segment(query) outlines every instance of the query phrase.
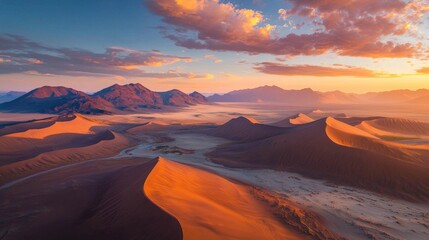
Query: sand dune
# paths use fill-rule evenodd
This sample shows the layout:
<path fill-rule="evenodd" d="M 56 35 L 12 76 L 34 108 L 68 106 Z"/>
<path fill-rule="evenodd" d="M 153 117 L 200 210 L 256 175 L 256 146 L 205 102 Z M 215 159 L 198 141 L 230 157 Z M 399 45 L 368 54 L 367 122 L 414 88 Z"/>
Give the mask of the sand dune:
<path fill-rule="evenodd" d="M 99 121 L 90 119 L 83 116 L 79 114 L 77 114 L 70 116 L 65 116 L 69 118 L 63 122 L 59 119 L 49 126 L 39 129 L 29 129 L 23 132 L 9 134 L 5 136 L 12 137 L 22 138 L 39 139 L 43 139 L 49 136 L 60 134 L 72 133 L 75 134 L 94 134 L 95 132 L 93 129 L 94 127 L 107 126 Z"/>
<path fill-rule="evenodd" d="M 156 164 L 155 160 L 150 161 L 143 159 L 118 159 L 110 161 L 95 161 L 52 172 L 13 186 L 13 189 L 4 189 L 0 191 L 0 234 L 3 239 L 29 239 L 38 240 L 77 239 L 92 240 L 96 239 L 139 240 L 159 240 L 182 239 L 182 233 L 180 225 L 176 219 L 162 210 L 151 202 L 142 191 L 143 185 L 150 172 Z"/>
<path fill-rule="evenodd" d="M 0 136 L 0 158 L 1 156 L 0 166 L 8 163 L 33 157 L 45 152 L 68 148 L 73 148 L 86 146 L 98 143 L 102 140 L 112 139 L 113 135 L 105 131 L 109 127 L 100 121 L 90 119 L 78 114 L 76 115 L 69 115 L 51 118 L 42 120 L 19 124 L 9 127 L 4 131 L 18 131 Z"/>
<path fill-rule="evenodd" d="M 133 134 L 138 134 L 144 132 L 153 132 L 170 129 L 170 128 L 175 127 L 161 121 L 150 121 L 144 124 L 128 129 L 127 132 Z"/>
<path fill-rule="evenodd" d="M 4 126 L 0 129 L 0 136 L 6 135 L 9 134 L 22 132 L 26 131 L 30 129 L 37 129 L 44 128 L 48 127 L 52 125 L 57 121 L 59 117 L 50 117 L 43 119 L 35 120 L 20 122 Z"/>
<path fill-rule="evenodd" d="M 315 120 L 303 113 L 299 113 L 299 114 L 292 116 L 280 121 L 279 121 L 269 125 L 271 125 L 279 127 L 293 127 L 297 125 L 305 124 L 313 121 Z"/>
<path fill-rule="evenodd" d="M 342 113 L 331 112 L 327 112 L 319 109 L 317 109 L 312 111 L 306 114 L 315 120 L 317 120 L 323 118 L 329 117 L 342 118 L 346 117 L 346 114 Z"/>
<path fill-rule="evenodd" d="M 356 186 L 413 200 L 429 200 L 429 161 L 428 150 L 408 148 L 404 145 L 389 143 L 356 128 L 331 118 L 327 118 L 290 129 L 283 134 L 265 139 L 246 143 L 238 143 L 218 148 L 209 155 L 215 162 L 234 167 L 259 167 L 293 171 L 313 177 L 326 179 L 339 183 Z"/>
<path fill-rule="evenodd" d="M 215 128 L 203 132 L 213 136 L 227 138 L 227 139 L 244 141 L 260 139 L 266 138 L 270 136 L 276 135 L 282 132 L 284 130 L 281 128 L 257 123 L 255 120 L 244 117 L 239 117 L 231 120 L 226 123 Z"/>
<path fill-rule="evenodd" d="M 410 137 L 414 137 L 429 136 L 429 123 L 425 123 L 412 120 L 397 118 L 387 118 L 382 117 L 372 120 L 362 121 L 357 127 L 374 135 L 379 136 L 387 136 Z"/>
<path fill-rule="evenodd" d="M 248 188 L 232 182 L 211 173 L 164 159 L 160 158 L 158 163 L 149 175 L 144 186 L 144 193 L 157 205 L 177 218 L 182 226 L 184 239 L 263 239 L 303 239 L 304 236 L 287 229 L 277 220 L 271 214 L 268 208 L 252 196 Z"/>
<path fill-rule="evenodd" d="M 121 151 L 121 150 L 134 144 L 132 140 L 118 133 L 107 130 L 97 135 L 100 137 L 99 141 L 93 144 L 86 146 L 74 148 L 68 148 L 44 152 L 32 158 L 7 164 L 0 166 L 0 183 L 4 183 L 16 179 L 30 175 L 34 173 L 67 164 L 98 158 L 103 158 L 115 155 Z"/>

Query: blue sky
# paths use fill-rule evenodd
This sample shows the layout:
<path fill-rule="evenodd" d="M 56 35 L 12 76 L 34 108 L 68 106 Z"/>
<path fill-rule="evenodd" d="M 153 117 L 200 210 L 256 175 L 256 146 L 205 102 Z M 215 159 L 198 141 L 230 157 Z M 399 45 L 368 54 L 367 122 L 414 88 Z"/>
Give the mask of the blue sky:
<path fill-rule="evenodd" d="M 429 88 L 426 71 L 429 48 L 426 44 L 428 33 L 428 11 L 422 1 L 393 0 L 392 7 L 383 7 L 378 11 L 368 13 L 370 9 L 383 5 L 385 0 L 363 1 L 352 8 L 338 4 L 336 0 L 326 1 L 327 5 L 313 5 L 311 1 L 259 0 L 238 1 L 192 0 L 185 2 L 170 0 L 151 1 L 131 0 L 127 1 L 99 0 L 90 1 L 70 0 L 55 1 L 51 0 L 28 1 L 20 0 L 0 0 L 0 36 L 10 34 L 24 37 L 28 41 L 54 49 L 50 54 L 64 58 L 71 58 L 60 49 L 81 49 L 72 53 L 77 55 L 84 51 L 91 52 L 91 65 L 107 56 L 98 56 L 110 48 L 115 47 L 139 51 L 140 62 L 134 62 L 125 70 L 124 66 L 111 65 L 114 58 L 93 67 L 97 70 L 92 71 L 89 67 L 63 70 L 61 65 L 48 61 L 49 56 L 39 60 L 30 56 L 33 52 L 46 53 L 46 49 L 8 49 L 0 55 L 0 91 L 13 90 L 27 90 L 44 85 L 64 85 L 87 91 L 93 91 L 114 83 L 140 82 L 157 90 L 177 88 L 187 91 L 198 90 L 204 92 L 223 92 L 239 88 L 254 87 L 262 85 L 278 85 L 285 88 L 302 88 L 309 87 L 322 91 L 337 90 L 360 92 L 406 88 Z M 332 17 L 337 17 L 338 12 L 326 9 L 333 6 L 343 8 L 339 17 L 353 21 L 349 16 L 355 11 L 372 20 L 379 16 L 387 21 L 375 23 L 374 32 L 380 31 L 379 35 L 371 37 L 381 44 L 377 50 L 365 46 L 353 51 L 332 41 L 341 41 L 340 28 L 336 26 L 332 29 L 325 23 Z M 313 40 L 323 34 L 334 39 L 322 46 L 311 45 L 308 49 L 299 45 L 315 44 Z M 211 18 L 219 23 L 202 26 L 193 20 L 194 14 L 202 19 Z M 153 53 L 159 58 L 168 58 L 172 61 L 152 63 L 142 62 L 141 58 L 152 58 Z M 242 36 L 233 36 L 218 29 L 223 26 L 243 32 Z M 267 38 L 260 40 L 251 39 L 267 25 L 274 26 L 258 38 Z M 399 26 L 386 34 L 381 31 L 388 23 Z M 86 60 L 80 57 L 72 60 L 72 64 L 84 65 Z M 193 61 L 171 60 L 171 56 L 189 58 Z M 287 37 L 294 34 L 303 40 L 292 41 Z M 168 6 L 184 13 L 178 17 Z M 181 43 L 186 37 L 194 43 L 188 45 Z M 352 37 L 353 31 L 344 32 L 344 38 Z M 18 58 L 12 52 L 27 51 Z M 213 16 L 204 8 L 210 5 L 213 10 Z M 316 14 L 302 14 L 310 8 Z M 288 14 L 282 17 L 279 9 L 284 9 Z M 419 19 L 403 20 L 409 18 L 420 14 Z M 323 21 L 323 25 L 314 25 L 314 21 Z M 165 32 L 159 30 L 160 26 L 168 28 Z M 402 18 L 390 18 L 394 13 Z M 203 43 L 203 47 L 196 47 L 196 43 Z M 183 39 L 174 40 L 168 35 Z M 406 27 L 404 33 L 396 33 Z M 347 0 L 350 4 L 354 4 L 354 0 Z M 190 6 L 194 1 L 198 7 Z M 402 46 L 405 50 L 395 51 Z M 257 20 L 255 26 L 249 23 Z M 343 26 L 346 30 L 352 26 Z M 159 50 L 163 56 L 157 55 Z M 357 22 L 352 27 L 359 26 Z"/>

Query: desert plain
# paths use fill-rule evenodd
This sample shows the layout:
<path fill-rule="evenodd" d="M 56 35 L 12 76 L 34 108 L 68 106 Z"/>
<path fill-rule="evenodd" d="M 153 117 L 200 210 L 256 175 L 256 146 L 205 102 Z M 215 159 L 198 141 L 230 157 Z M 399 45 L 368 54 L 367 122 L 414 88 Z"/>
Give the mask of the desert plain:
<path fill-rule="evenodd" d="M 1 113 L 0 144 L 0 235 L 1 239 L 260 239 L 427 239 L 429 235 L 429 108 L 421 105 L 419 111 L 406 107 L 324 106 L 320 108 L 284 106 L 280 104 L 244 103 L 216 103 L 184 107 L 177 111 L 154 110 L 146 113 L 102 115 L 67 114 L 63 115 L 51 115 L 20 113 Z"/>

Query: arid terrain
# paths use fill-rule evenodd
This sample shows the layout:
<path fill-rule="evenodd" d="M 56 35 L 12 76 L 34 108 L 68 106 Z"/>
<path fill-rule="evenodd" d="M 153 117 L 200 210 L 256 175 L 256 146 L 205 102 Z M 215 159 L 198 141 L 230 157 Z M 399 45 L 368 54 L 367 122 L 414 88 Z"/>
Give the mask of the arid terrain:
<path fill-rule="evenodd" d="M 360 109 L 355 106 L 346 111 L 346 106 L 318 109 L 247 103 L 218 103 L 209 105 L 196 105 L 169 112 L 158 110 L 152 112 L 121 115 L 84 115 L 80 114 L 48 115 L 1 113 L 0 119 L 4 124 L 0 130 L 0 235 L 2 239 L 118 239 L 427 239 L 429 235 L 429 116 L 427 110 L 403 112 Z"/>

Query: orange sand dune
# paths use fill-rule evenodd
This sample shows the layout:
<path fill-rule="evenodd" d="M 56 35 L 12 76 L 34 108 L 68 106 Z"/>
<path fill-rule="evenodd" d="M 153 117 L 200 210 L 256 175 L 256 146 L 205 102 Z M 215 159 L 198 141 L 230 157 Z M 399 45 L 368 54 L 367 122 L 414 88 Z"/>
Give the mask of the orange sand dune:
<path fill-rule="evenodd" d="M 233 140 L 247 141 L 250 140 L 262 139 L 271 136 L 276 135 L 282 132 L 283 128 L 256 123 L 254 120 L 243 117 L 239 117 L 231 120 L 226 123 L 215 128 L 202 132 L 204 133 L 218 137 L 221 137 Z"/>
<path fill-rule="evenodd" d="M 84 117 L 79 114 L 77 114 L 68 121 L 57 121 L 53 124 L 47 127 L 39 129 L 29 129 L 23 132 L 9 134 L 5 136 L 11 137 L 24 138 L 39 139 L 43 139 L 49 136 L 60 134 L 72 133 L 75 134 L 91 134 L 95 133 L 93 129 L 94 127 L 107 126 L 99 121 L 94 120 Z"/>
<path fill-rule="evenodd" d="M 346 114 L 342 113 L 329 112 L 323 111 L 319 109 L 317 109 L 305 114 L 309 117 L 315 120 L 317 120 L 323 118 L 329 117 L 342 118 L 346 117 Z"/>
<path fill-rule="evenodd" d="M 429 200 L 429 149 L 409 147 L 405 145 L 386 142 L 359 129 L 331 118 L 327 118 L 293 128 L 282 134 L 261 140 L 245 143 L 236 143 L 220 147 L 209 155 L 215 162 L 234 167 L 259 167 L 293 171 L 313 177 L 326 179 L 336 182 L 356 186 L 413 200 Z"/>
<path fill-rule="evenodd" d="M 0 235 L 2 239 L 17 240 L 25 239 L 38 240 L 102 240 L 106 239 L 125 240 L 135 239 L 156 240 L 165 240 L 182 239 L 182 232 L 179 222 L 150 201 L 142 190 L 144 182 L 157 161 L 153 160 L 127 158 L 107 161 L 93 161 L 50 172 L 33 178 L 9 188 L 0 190 Z"/>
<path fill-rule="evenodd" d="M 107 130 L 99 134 L 100 139 L 97 143 L 87 146 L 75 148 L 67 148 L 59 150 L 49 151 L 42 153 L 35 157 L 25 160 L 15 162 L 1 166 L 0 167 L 0 183 L 4 183 L 22 177 L 30 175 L 34 173 L 63 165 L 87 160 L 91 159 L 107 157 L 114 155 L 120 152 L 121 150 L 134 144 L 130 139 L 120 134 Z"/>
<path fill-rule="evenodd" d="M 429 123 L 425 123 L 412 120 L 396 118 L 386 118 L 382 117 L 384 118 L 379 118 L 371 120 L 364 121 L 360 123 L 357 127 L 374 135 L 379 136 L 387 136 L 410 137 L 414 137 L 429 136 Z"/>
<path fill-rule="evenodd" d="M 305 124 L 313 121 L 315 120 L 303 113 L 298 113 L 300 114 L 295 115 L 280 121 L 275 123 L 269 125 L 271 125 L 281 127 L 293 127 L 297 125 Z"/>
<path fill-rule="evenodd" d="M 423 161 L 424 156 L 418 151 L 414 151 L 417 149 L 429 150 L 429 148 L 416 146 L 412 146 L 384 141 L 373 135 L 356 127 L 351 126 L 333 118 L 330 117 L 326 119 L 326 134 L 333 142 L 343 146 L 361 149 L 403 160 L 406 160 L 412 162 Z"/>
<path fill-rule="evenodd" d="M 67 148 L 75 148 L 94 144 L 104 139 L 110 139 L 109 135 L 105 132 L 108 126 L 96 120 L 93 120 L 77 114 L 57 117 L 27 123 L 17 124 L 7 131 L 15 130 L 19 131 L 0 136 L 0 165 L 8 164 L 15 161 L 22 160 L 33 157 L 45 152 Z"/>
<path fill-rule="evenodd" d="M 27 121 L 4 126 L 4 127 L 0 128 L 0 136 L 4 136 L 3 135 L 15 133 L 22 132 L 26 131 L 30 129 L 37 129 L 44 128 L 48 127 L 52 125 L 57 121 L 59 120 L 59 117 L 51 117 L 43 119 Z"/>
<path fill-rule="evenodd" d="M 263 204 L 252 196 L 248 188 L 229 181 L 214 174 L 188 166 L 160 158 L 157 164 L 148 177 L 144 185 L 144 191 L 148 198 L 163 209 L 177 218 L 181 225 L 184 239 L 193 240 L 212 239 L 304 239 L 303 235 L 290 231 L 271 215 L 270 210 Z"/>

